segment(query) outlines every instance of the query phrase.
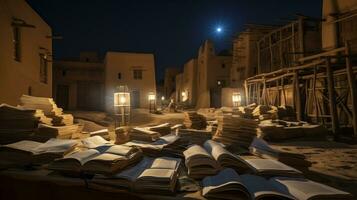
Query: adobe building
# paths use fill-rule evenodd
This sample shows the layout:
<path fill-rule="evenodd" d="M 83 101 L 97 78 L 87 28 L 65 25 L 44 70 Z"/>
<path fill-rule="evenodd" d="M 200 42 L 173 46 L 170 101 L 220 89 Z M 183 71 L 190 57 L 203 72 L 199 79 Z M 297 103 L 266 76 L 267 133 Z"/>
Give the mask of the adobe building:
<path fill-rule="evenodd" d="M 198 64 L 197 59 L 193 58 L 184 64 L 184 67 L 182 81 L 182 92 L 181 90 L 182 101 L 186 103 L 186 104 L 190 106 L 194 106 L 196 105 L 197 97 L 197 72 Z"/>
<path fill-rule="evenodd" d="M 230 71 L 232 63 L 232 56 L 220 55 L 216 55 L 213 42 L 206 40 L 203 45 L 199 49 L 198 55 L 197 82 L 197 101 L 196 108 L 221 107 L 221 92 L 222 88 L 227 87 L 230 81 Z"/>
<path fill-rule="evenodd" d="M 102 60 L 100 60 L 96 52 L 81 52 L 78 59 L 56 60 L 53 64 L 53 97 L 55 98 L 57 105 L 67 110 L 103 110 L 104 106 L 104 65 Z"/>
<path fill-rule="evenodd" d="M 164 82 L 164 86 L 163 91 L 164 89 L 164 95 L 166 99 L 172 98 L 170 97 L 175 93 L 176 87 L 176 75 L 180 73 L 182 71 L 178 68 L 171 67 L 173 68 L 167 68 L 165 69 Z"/>
<path fill-rule="evenodd" d="M 129 90 L 131 94 L 131 104 L 132 108 L 149 108 L 148 95 L 151 92 L 156 93 L 155 68 L 154 54 L 144 53 L 137 53 L 115 52 L 107 52 L 105 58 L 104 64 L 105 68 L 104 76 L 105 94 L 105 109 L 108 113 L 113 111 L 113 95 L 117 87 L 121 85 L 127 85 Z"/>
<path fill-rule="evenodd" d="M 185 97 L 182 96 L 184 96 L 182 92 L 183 92 L 183 73 L 180 73 L 176 75 L 175 80 L 175 86 L 176 84 L 175 89 L 176 87 L 175 92 L 175 101 L 176 103 L 180 103 L 183 102 Z"/>
<path fill-rule="evenodd" d="M 1 32 L 0 42 L 0 102 L 7 103 L 13 105 L 19 104 L 19 98 L 24 94 L 46 97 L 52 97 L 52 65 L 51 61 L 52 51 L 52 31 L 50 26 L 23 0 L 0 0 L 0 34 Z"/>

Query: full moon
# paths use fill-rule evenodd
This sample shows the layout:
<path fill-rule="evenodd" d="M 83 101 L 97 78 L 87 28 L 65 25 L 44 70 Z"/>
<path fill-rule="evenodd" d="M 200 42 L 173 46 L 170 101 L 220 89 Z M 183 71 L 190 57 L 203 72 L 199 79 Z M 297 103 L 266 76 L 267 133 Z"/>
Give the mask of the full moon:
<path fill-rule="evenodd" d="M 221 27 L 217 27 L 216 30 L 216 32 L 222 32 L 222 28 Z"/>

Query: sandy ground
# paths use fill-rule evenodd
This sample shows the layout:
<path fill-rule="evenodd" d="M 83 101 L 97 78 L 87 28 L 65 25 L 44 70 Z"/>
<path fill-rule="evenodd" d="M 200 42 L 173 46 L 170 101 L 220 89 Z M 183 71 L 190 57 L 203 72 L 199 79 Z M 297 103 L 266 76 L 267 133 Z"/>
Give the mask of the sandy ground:
<path fill-rule="evenodd" d="M 305 155 L 312 165 L 307 171 L 304 171 L 305 176 L 308 178 L 331 186 L 351 193 L 357 198 L 357 145 L 351 145 L 324 140 L 322 137 L 321 140 L 315 141 L 293 141 L 277 143 L 270 143 L 274 148 L 296 153 L 300 153 Z M 172 124 L 182 123 L 184 117 L 183 113 L 165 113 L 161 115 L 154 114 L 150 114 L 147 109 L 135 109 L 132 113 L 130 126 L 144 126 L 158 124 L 168 122 Z M 113 126 L 113 119 L 102 112 L 95 112 L 77 111 L 72 113 L 78 121 L 84 125 L 84 130 L 88 131 L 92 131 L 107 127 L 112 128 Z M 209 112 L 214 116 L 214 112 L 210 111 Z"/>

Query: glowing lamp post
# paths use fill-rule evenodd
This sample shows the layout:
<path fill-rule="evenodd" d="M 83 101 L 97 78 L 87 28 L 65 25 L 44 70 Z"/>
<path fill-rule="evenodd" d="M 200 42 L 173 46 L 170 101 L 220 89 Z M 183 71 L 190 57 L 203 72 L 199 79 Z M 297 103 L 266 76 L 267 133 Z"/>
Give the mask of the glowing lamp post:
<path fill-rule="evenodd" d="M 235 91 L 232 95 L 232 97 L 233 107 L 237 107 L 240 106 L 241 102 L 241 97 L 240 93 L 236 92 Z"/>
<path fill-rule="evenodd" d="M 116 90 L 114 94 L 114 115 L 118 117 L 115 118 L 115 125 L 116 127 L 120 126 L 124 126 L 128 124 L 130 119 L 130 93 L 127 86 L 120 86 L 116 88 Z"/>
<path fill-rule="evenodd" d="M 151 91 L 148 95 L 149 107 L 149 112 L 151 113 L 156 110 L 156 95 L 152 92 Z"/>

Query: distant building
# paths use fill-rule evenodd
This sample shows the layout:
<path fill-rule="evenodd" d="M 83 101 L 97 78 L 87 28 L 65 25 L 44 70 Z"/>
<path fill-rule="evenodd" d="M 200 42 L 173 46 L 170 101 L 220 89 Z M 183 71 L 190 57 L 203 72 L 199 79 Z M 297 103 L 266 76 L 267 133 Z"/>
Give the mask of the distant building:
<path fill-rule="evenodd" d="M 188 106 L 194 106 L 196 105 L 197 97 L 197 72 L 198 64 L 197 59 L 190 59 L 184 66 L 182 81 L 182 90 L 181 94 L 182 98 L 182 101 L 186 102 Z"/>
<path fill-rule="evenodd" d="M 131 93 L 131 106 L 134 108 L 148 108 L 149 104 L 148 99 L 148 94 L 151 92 L 156 93 L 155 68 L 154 54 L 142 53 L 111 52 L 107 52 L 105 59 L 105 79 L 104 83 L 105 85 L 105 110 L 110 113 L 113 109 L 113 95 L 115 90 L 117 86 L 123 85 L 127 85 Z"/>
<path fill-rule="evenodd" d="M 171 96 L 175 91 L 176 84 L 175 79 L 177 74 L 179 74 L 181 70 L 178 68 L 166 68 L 164 78 L 164 94 L 167 99 L 171 98 Z"/>
<path fill-rule="evenodd" d="M 206 40 L 203 45 L 199 49 L 198 55 L 197 82 L 197 102 L 196 107 L 198 108 L 217 107 L 221 107 L 221 91 L 223 87 L 227 87 L 229 85 L 230 77 L 230 71 L 232 63 L 232 56 L 222 56 L 216 55 L 214 48 L 214 44 L 210 41 Z"/>
<path fill-rule="evenodd" d="M 183 90 L 183 73 L 180 73 L 176 75 L 175 80 L 176 87 L 175 94 L 175 99 L 177 103 L 179 103 L 183 102 L 183 92 L 182 94 Z"/>
<path fill-rule="evenodd" d="M 48 97 L 52 97 L 52 65 L 51 61 L 52 51 L 52 31 L 50 26 L 23 0 L 0 0 L 0 34 L 1 32 L 0 42 L 0 102 L 13 105 L 17 105 L 22 94 L 27 94 L 37 96 Z"/>
<path fill-rule="evenodd" d="M 103 110 L 104 106 L 104 66 L 103 61 L 99 59 L 98 54 L 94 52 L 81 52 L 79 59 L 63 60 L 55 60 L 53 66 L 53 95 L 58 105 L 63 108 L 73 110 L 77 109 L 82 110 Z"/>

